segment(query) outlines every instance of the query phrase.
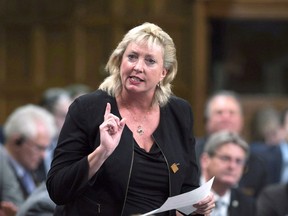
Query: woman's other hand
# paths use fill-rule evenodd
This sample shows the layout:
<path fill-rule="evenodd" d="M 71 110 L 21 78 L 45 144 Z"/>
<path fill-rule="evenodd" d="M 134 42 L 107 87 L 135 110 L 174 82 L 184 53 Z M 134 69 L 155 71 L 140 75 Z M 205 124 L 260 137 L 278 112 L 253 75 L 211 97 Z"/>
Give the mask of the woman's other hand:
<path fill-rule="evenodd" d="M 209 216 L 214 208 L 215 208 L 215 202 L 214 195 L 211 191 L 210 194 L 202 200 L 197 203 L 193 205 L 196 209 L 194 213 L 191 215 L 196 214 L 201 214 L 207 216 Z"/>

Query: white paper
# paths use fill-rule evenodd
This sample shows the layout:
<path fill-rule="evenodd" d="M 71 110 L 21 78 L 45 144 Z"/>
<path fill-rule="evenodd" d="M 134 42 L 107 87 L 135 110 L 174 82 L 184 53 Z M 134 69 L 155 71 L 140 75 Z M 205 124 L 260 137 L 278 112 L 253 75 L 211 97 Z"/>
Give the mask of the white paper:
<path fill-rule="evenodd" d="M 174 209 L 176 209 L 186 214 L 190 214 L 197 209 L 192 206 L 209 195 L 214 179 L 214 177 L 209 180 L 209 181 L 202 185 L 200 187 L 189 192 L 184 193 L 176 196 L 170 197 L 169 197 L 163 205 L 159 208 L 149 212 L 141 215 L 142 216 L 146 216 Z"/>

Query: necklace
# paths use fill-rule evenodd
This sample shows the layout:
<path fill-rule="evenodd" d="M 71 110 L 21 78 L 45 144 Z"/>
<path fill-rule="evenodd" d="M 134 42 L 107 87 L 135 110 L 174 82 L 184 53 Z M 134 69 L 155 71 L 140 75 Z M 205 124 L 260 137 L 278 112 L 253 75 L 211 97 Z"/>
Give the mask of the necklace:
<path fill-rule="evenodd" d="M 150 108 L 149 111 L 146 112 L 143 118 L 139 119 L 136 118 L 135 115 L 133 115 L 130 109 L 130 107 L 129 109 L 126 105 L 125 107 L 129 113 L 129 114 L 133 119 L 134 122 L 138 124 L 136 131 L 138 135 L 139 134 L 141 137 L 145 132 L 145 131 L 143 127 L 144 121 L 145 123 L 147 119 L 147 115 L 151 114 L 150 113 Z"/>
<path fill-rule="evenodd" d="M 144 131 L 141 125 L 140 124 L 137 128 L 136 132 L 140 135 L 140 136 L 144 134 Z"/>

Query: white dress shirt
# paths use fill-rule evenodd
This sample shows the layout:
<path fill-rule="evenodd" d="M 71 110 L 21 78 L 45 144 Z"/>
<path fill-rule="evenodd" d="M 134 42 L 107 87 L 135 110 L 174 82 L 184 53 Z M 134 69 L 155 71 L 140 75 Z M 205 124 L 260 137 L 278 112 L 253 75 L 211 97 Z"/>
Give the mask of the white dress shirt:
<path fill-rule="evenodd" d="M 230 190 L 228 191 L 222 196 L 221 197 L 212 190 L 213 194 L 214 193 L 216 203 L 216 207 L 213 210 L 211 216 L 226 216 L 230 215 L 228 213 L 229 203 L 230 205 L 231 192 Z"/>
<path fill-rule="evenodd" d="M 282 154 L 283 161 L 282 159 L 282 168 L 281 177 L 280 181 L 283 183 L 284 183 L 288 182 L 288 143 L 284 142 L 283 141 L 280 145 L 280 149 Z"/>

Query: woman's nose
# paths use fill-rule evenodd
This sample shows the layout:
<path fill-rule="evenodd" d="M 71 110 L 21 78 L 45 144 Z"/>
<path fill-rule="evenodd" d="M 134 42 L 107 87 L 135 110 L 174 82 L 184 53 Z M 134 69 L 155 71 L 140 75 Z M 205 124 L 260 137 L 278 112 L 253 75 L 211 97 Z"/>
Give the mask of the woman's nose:
<path fill-rule="evenodd" d="M 140 59 L 136 62 L 136 63 L 134 67 L 134 70 L 137 72 L 142 73 L 144 70 L 144 61 Z"/>

